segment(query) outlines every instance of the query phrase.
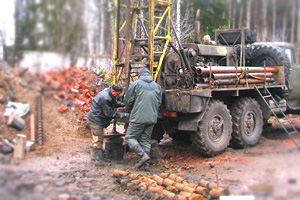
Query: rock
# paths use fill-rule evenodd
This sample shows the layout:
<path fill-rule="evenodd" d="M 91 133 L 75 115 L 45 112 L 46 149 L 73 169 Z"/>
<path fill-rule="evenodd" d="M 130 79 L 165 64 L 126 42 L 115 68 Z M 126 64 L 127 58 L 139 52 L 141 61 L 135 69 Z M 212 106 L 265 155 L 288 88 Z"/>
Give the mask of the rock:
<path fill-rule="evenodd" d="M 288 183 L 291 184 L 296 184 L 297 183 L 297 179 L 293 178 L 289 178 L 291 179 L 288 179 Z"/>
<path fill-rule="evenodd" d="M 0 163 L 3 164 L 9 164 L 11 160 L 12 159 L 8 156 L 2 156 L 4 157 L 0 158 Z"/>
<path fill-rule="evenodd" d="M 18 116 L 12 113 L 12 114 L 9 115 L 7 124 L 9 125 L 7 126 L 14 128 L 19 131 L 23 130 L 25 125 L 25 120 Z"/>
<path fill-rule="evenodd" d="M 23 81 L 24 80 L 19 80 L 19 84 L 24 88 L 28 87 L 28 86 L 27 82 Z"/>
<path fill-rule="evenodd" d="M 27 141 L 26 144 L 26 151 L 29 152 L 34 150 L 35 146 L 34 144 L 36 144 L 32 141 Z"/>
<path fill-rule="evenodd" d="M 274 187 L 271 185 L 263 184 L 259 184 L 261 185 L 254 185 L 249 187 L 250 190 L 254 192 L 263 193 L 273 194 L 274 192 Z"/>
<path fill-rule="evenodd" d="M 66 193 L 65 193 L 58 195 L 57 198 L 59 200 L 67 200 L 71 197 L 70 194 Z"/>
<path fill-rule="evenodd" d="M 51 80 L 50 84 L 50 88 L 54 90 L 58 90 L 61 86 L 62 85 L 58 82 L 53 80 Z"/>
<path fill-rule="evenodd" d="M 44 192 L 45 190 L 45 188 L 41 185 L 37 185 L 34 189 L 35 192 Z"/>
<path fill-rule="evenodd" d="M 11 146 L 7 145 L 3 145 L 3 147 L 2 145 L 0 151 L 1 149 L 1 153 L 5 154 L 9 154 L 13 152 L 14 150 Z"/>
<path fill-rule="evenodd" d="M 7 97 L 5 95 L 1 94 L 0 95 L 0 104 L 5 104 L 7 100 Z"/>

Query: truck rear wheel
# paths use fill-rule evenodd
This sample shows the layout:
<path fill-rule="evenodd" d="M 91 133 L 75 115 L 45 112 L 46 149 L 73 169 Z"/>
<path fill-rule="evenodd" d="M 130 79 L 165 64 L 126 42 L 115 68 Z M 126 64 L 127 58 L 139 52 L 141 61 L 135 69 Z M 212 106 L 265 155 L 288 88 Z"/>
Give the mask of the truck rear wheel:
<path fill-rule="evenodd" d="M 205 113 L 202 120 L 199 122 L 199 126 L 193 141 L 193 145 L 196 149 L 200 153 L 205 156 L 211 157 L 224 152 L 228 145 L 231 138 L 232 126 L 230 111 L 228 110 L 226 105 L 222 102 L 218 100 L 211 100 Z"/>
<path fill-rule="evenodd" d="M 230 109 L 232 117 L 233 127 L 232 138 L 231 142 L 233 146 L 239 148 L 243 148 L 247 146 L 253 146 L 257 144 L 261 136 L 263 128 L 263 120 L 262 111 L 259 104 L 255 99 L 249 97 L 245 97 L 238 100 Z"/>

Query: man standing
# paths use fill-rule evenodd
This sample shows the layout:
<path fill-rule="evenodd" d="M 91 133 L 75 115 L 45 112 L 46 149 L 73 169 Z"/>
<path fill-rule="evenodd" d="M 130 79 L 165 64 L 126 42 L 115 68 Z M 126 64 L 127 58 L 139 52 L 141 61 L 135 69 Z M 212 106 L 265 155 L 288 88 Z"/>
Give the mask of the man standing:
<path fill-rule="evenodd" d="M 112 119 L 120 117 L 120 114 L 113 109 L 117 107 L 122 103 L 117 101 L 116 97 L 120 95 L 123 90 L 120 85 L 116 84 L 99 92 L 93 99 L 91 108 L 88 114 L 88 119 L 89 125 L 91 129 L 93 142 L 93 146 L 91 150 L 91 159 L 97 161 L 101 164 L 105 164 L 105 161 L 103 159 L 103 129 L 109 126 Z"/>
<path fill-rule="evenodd" d="M 162 98 L 161 86 L 154 82 L 152 78 L 148 69 L 143 68 L 139 75 L 139 79 L 133 82 L 130 86 L 124 97 L 125 102 L 127 107 L 133 107 L 130 115 L 129 124 L 126 134 L 125 139 L 131 150 L 135 151 L 140 158 L 139 162 L 134 166 L 139 169 L 144 163 L 150 159 L 150 153 L 151 145 L 150 141 L 153 128 L 157 121 L 159 104 L 161 104 Z"/>

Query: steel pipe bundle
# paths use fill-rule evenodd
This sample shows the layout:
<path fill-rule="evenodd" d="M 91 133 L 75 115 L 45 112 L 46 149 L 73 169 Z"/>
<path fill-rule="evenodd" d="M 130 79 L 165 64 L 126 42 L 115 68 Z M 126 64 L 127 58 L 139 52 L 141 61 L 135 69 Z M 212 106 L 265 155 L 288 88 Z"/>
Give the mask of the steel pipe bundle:
<path fill-rule="evenodd" d="M 223 73 L 225 74 L 221 73 L 223 74 L 213 74 L 212 78 L 217 79 L 229 79 L 239 77 L 243 74 L 241 73 Z M 258 77 L 262 78 L 265 77 L 269 78 L 272 77 L 273 74 L 270 72 L 266 72 L 268 73 L 249 73 L 248 72 L 247 77 Z"/>
<path fill-rule="evenodd" d="M 208 67 L 201 67 L 197 66 L 196 69 L 196 73 L 199 75 L 208 74 L 213 73 L 211 74 L 220 73 L 240 73 L 245 72 L 249 73 L 268 72 L 276 73 L 278 72 L 278 68 L 274 67 L 237 67 L 229 66 L 227 67 L 213 66 L 206 68 Z"/>
<path fill-rule="evenodd" d="M 196 66 L 196 74 L 200 76 L 200 77 L 204 83 L 208 83 L 211 85 L 239 85 L 265 83 L 271 83 L 276 81 L 273 77 L 273 73 L 277 73 L 279 71 L 277 67 L 235 67 L 231 66 L 227 67 L 214 66 L 208 67 Z"/>
<path fill-rule="evenodd" d="M 273 82 L 276 80 L 273 78 L 266 78 L 266 80 L 262 79 L 240 79 L 237 83 L 237 80 L 235 79 L 224 79 L 212 80 L 211 83 L 215 85 L 225 85 L 238 84 L 236 83 L 241 84 L 248 84 L 246 83 L 251 84 L 260 83 L 269 82 Z M 209 83 L 209 78 L 205 78 L 204 81 L 204 83 Z"/>

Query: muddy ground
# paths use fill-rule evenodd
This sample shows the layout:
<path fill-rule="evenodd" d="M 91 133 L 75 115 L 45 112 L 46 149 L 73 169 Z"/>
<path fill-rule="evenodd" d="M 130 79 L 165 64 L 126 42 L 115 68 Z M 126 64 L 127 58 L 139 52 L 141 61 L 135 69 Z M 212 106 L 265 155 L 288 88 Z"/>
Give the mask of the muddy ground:
<path fill-rule="evenodd" d="M 69 108 L 64 114 L 57 111 L 61 104 L 46 93 L 42 97 L 43 105 L 44 144 L 42 146 L 36 145 L 34 150 L 26 153 L 25 159 L 18 163 L 10 159 L 12 155 L 0 155 L 1 160 L 0 169 L 0 199 L 7 199 L 11 200 L 18 199 L 110 199 L 150 199 L 149 194 L 130 191 L 116 183 L 116 178 L 112 177 L 113 169 L 126 170 L 144 175 L 152 175 L 164 172 L 174 173 L 192 183 L 197 183 L 202 178 L 209 181 L 217 181 L 222 187 L 230 189 L 231 195 L 254 195 L 256 199 L 300 199 L 300 152 L 283 131 L 275 125 L 264 132 L 259 144 L 255 147 L 244 149 L 236 149 L 228 148 L 224 154 L 211 158 L 205 158 L 195 154 L 189 144 L 176 144 L 169 146 L 158 146 L 158 158 L 153 159 L 149 171 L 137 171 L 133 169 L 134 164 L 138 158 L 131 152 L 127 152 L 123 160 L 114 161 L 108 166 L 97 166 L 90 160 L 89 151 L 91 140 L 90 131 L 86 130 L 83 123 L 78 119 L 82 113 L 76 109 Z M 31 104 L 30 112 L 35 114 L 37 91 L 28 87 L 19 87 L 16 79 L 14 91 L 17 97 L 16 101 Z M 0 135 L 12 140 L 18 132 L 29 136 L 29 113 L 25 118 L 27 124 L 23 132 L 6 126 L 6 118 L 2 116 L 5 105 L 1 104 L 0 109 L 1 115 Z M 296 139 L 299 145 L 300 139 Z"/>

